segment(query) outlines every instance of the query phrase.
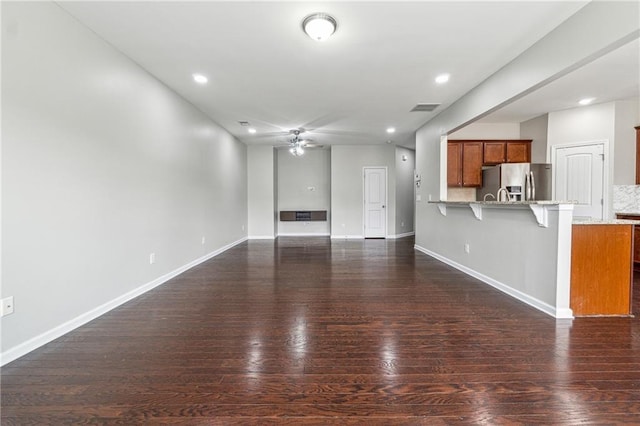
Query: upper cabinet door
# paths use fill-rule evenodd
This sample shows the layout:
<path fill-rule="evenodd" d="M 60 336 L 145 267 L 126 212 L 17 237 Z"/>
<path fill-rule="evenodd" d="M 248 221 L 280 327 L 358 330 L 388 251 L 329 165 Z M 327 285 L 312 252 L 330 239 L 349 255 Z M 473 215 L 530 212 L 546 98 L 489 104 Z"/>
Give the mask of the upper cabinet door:
<path fill-rule="evenodd" d="M 502 141 L 492 141 L 490 142 L 484 142 L 483 156 L 484 160 L 483 163 L 486 165 L 494 165 L 504 163 L 506 162 L 506 142 Z"/>
<path fill-rule="evenodd" d="M 462 186 L 467 187 L 482 187 L 482 173 L 483 151 L 483 142 L 468 142 L 463 144 L 462 177 Z"/>
<path fill-rule="evenodd" d="M 462 186 L 462 143 L 448 143 L 447 158 L 447 183 L 449 187 L 457 187 Z"/>
<path fill-rule="evenodd" d="M 511 141 L 506 144 L 506 162 L 511 163 L 530 162 L 531 158 L 531 141 Z"/>

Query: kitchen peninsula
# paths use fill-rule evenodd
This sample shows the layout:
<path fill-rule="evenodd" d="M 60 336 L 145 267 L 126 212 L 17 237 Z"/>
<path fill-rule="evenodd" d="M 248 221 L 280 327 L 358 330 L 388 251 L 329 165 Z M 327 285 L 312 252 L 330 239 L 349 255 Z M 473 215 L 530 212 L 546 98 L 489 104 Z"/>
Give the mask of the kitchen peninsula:
<path fill-rule="evenodd" d="M 430 205 L 438 209 L 441 220 L 453 221 L 455 225 L 448 241 L 449 256 L 437 254 L 435 257 L 556 318 L 591 315 L 630 315 L 632 228 L 640 222 L 625 220 L 595 221 L 573 221 L 573 203 L 560 201 L 533 201 L 511 202 L 483 201 L 430 201 Z"/>
<path fill-rule="evenodd" d="M 556 318 L 574 318 L 570 307 L 570 277 L 571 231 L 574 204 L 555 201 L 530 201 L 508 202 L 486 201 L 430 201 L 427 205 L 432 212 L 431 228 L 441 250 L 437 253 L 416 244 L 416 249 L 440 260 Z"/>

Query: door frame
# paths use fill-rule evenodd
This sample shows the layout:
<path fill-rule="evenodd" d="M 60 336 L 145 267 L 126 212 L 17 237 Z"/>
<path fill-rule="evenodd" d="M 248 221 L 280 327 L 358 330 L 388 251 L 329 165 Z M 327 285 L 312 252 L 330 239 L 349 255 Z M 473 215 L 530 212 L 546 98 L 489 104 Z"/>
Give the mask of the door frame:
<path fill-rule="evenodd" d="M 552 170 L 555 170 L 557 166 L 557 150 L 565 148 L 573 148 L 597 145 L 602 145 L 604 157 L 603 166 L 603 194 L 602 194 L 604 202 L 603 209 L 603 220 L 609 219 L 610 215 L 609 187 L 610 175 L 610 162 L 611 154 L 609 148 L 609 139 L 597 139 L 597 140 L 574 142 L 559 144 L 554 144 L 549 147 L 549 151 L 550 161 L 552 165 Z M 552 198 L 556 200 L 556 190 L 555 171 L 552 186 Z M 568 200 L 559 200 L 563 202 Z"/>
<path fill-rule="evenodd" d="M 363 166 L 362 171 L 363 182 L 362 189 L 362 231 L 363 239 L 367 239 L 366 232 L 366 169 L 384 169 L 385 173 L 385 180 L 384 184 L 385 190 L 385 211 L 384 234 L 383 238 L 387 239 L 388 235 L 388 222 L 389 218 L 388 211 L 389 204 L 388 181 L 388 166 Z"/>

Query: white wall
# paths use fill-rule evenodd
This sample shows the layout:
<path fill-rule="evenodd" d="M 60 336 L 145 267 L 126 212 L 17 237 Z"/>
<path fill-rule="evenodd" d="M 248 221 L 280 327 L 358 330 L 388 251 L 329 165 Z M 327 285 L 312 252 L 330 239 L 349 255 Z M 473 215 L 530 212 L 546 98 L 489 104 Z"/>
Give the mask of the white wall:
<path fill-rule="evenodd" d="M 415 151 L 402 147 L 396 147 L 396 163 L 395 167 L 396 183 L 396 201 L 395 230 L 396 236 L 406 236 L 414 233 L 414 213 L 415 207 L 414 198 L 415 188 L 414 181 L 415 159 Z"/>
<path fill-rule="evenodd" d="M 391 145 L 349 146 L 338 145 L 332 146 L 331 155 L 331 204 L 332 208 L 331 223 L 331 233 L 334 238 L 364 238 L 363 221 L 363 167 L 387 167 L 387 186 L 388 190 L 387 219 L 387 235 L 395 235 L 395 208 L 396 204 L 395 159 L 395 147 Z"/>
<path fill-rule="evenodd" d="M 609 149 L 605 156 L 605 160 L 608 164 L 607 217 L 613 217 L 613 193 L 611 189 L 613 185 L 631 185 L 635 183 L 635 129 L 638 106 L 638 101 L 619 101 L 587 106 L 550 113 L 548 124 L 548 143 L 549 147 L 593 141 L 607 141 Z"/>
<path fill-rule="evenodd" d="M 15 313 L 1 319 L 3 363 L 87 321 L 139 292 L 161 283 L 169 274 L 245 239 L 247 218 L 247 182 L 246 147 L 181 98 L 52 3 L 2 2 L 2 297 L 15 297 Z M 155 253 L 157 263 L 150 265 L 150 253 Z"/>
<path fill-rule="evenodd" d="M 635 184 L 635 159 L 640 153 L 636 153 L 636 135 L 635 126 L 640 125 L 638 118 L 640 107 L 640 97 L 634 100 L 619 101 L 615 102 L 615 113 L 614 134 L 615 146 L 614 169 L 614 174 L 613 185 L 631 185 Z"/>
<path fill-rule="evenodd" d="M 545 163 L 549 162 L 547 155 L 548 147 L 547 140 L 548 118 L 548 113 L 521 123 L 520 124 L 520 134 L 522 139 L 532 139 L 531 156 L 531 163 Z"/>
<path fill-rule="evenodd" d="M 615 137 L 614 131 L 615 115 L 615 102 L 587 106 L 554 112 L 549 113 L 548 126 L 548 143 L 549 147 L 560 145 L 583 142 L 598 140 L 604 140 L 613 141 Z"/>
<path fill-rule="evenodd" d="M 448 135 L 448 139 L 520 139 L 520 127 L 519 123 L 476 123 L 471 124 Z"/>
<path fill-rule="evenodd" d="M 327 210 L 328 220 L 323 222 L 278 222 L 278 235 L 330 235 L 330 221 L 331 207 L 330 203 L 331 195 L 331 151 L 327 149 L 306 149 L 304 155 L 297 157 L 291 155 L 289 151 L 282 148 L 277 151 L 278 161 L 278 183 L 277 187 L 278 199 L 278 210 Z"/>
<path fill-rule="evenodd" d="M 276 235 L 276 230 L 275 213 L 277 209 L 276 204 L 276 183 L 275 185 L 277 161 L 275 157 L 274 148 L 270 146 L 250 146 L 247 148 L 248 156 L 248 232 L 249 238 L 260 239 L 273 239 Z"/>

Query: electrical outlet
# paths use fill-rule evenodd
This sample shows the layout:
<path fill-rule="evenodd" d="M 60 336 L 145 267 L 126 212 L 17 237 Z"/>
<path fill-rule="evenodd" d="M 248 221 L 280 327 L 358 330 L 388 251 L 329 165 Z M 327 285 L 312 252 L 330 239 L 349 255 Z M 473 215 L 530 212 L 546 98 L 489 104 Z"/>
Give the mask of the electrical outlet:
<path fill-rule="evenodd" d="M 13 313 L 14 311 L 14 299 L 12 295 L 11 297 L 3 298 L 0 302 L 0 316 L 5 316 Z"/>
<path fill-rule="evenodd" d="M 404 227 L 404 222 L 401 222 L 401 227 Z"/>
<path fill-rule="evenodd" d="M 206 239 L 203 235 L 201 239 L 201 244 L 204 245 L 206 241 Z"/>
<path fill-rule="evenodd" d="M 245 225 L 242 225 L 242 231 L 245 231 Z"/>
<path fill-rule="evenodd" d="M 155 253 L 150 253 L 149 258 L 149 262 L 150 264 L 154 264 L 156 261 L 156 257 Z"/>
<path fill-rule="evenodd" d="M 469 254 L 470 252 L 470 247 L 469 243 L 465 243 L 464 245 L 464 249 L 465 253 Z"/>

